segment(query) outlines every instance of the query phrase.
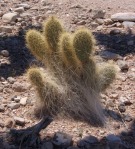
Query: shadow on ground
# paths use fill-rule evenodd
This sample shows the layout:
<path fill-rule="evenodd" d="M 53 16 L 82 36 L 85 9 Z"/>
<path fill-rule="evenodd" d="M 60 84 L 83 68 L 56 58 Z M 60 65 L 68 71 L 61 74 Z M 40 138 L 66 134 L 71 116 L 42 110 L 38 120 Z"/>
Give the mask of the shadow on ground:
<path fill-rule="evenodd" d="M 29 66 L 33 57 L 30 53 L 25 44 L 25 34 L 27 29 L 32 28 L 40 29 L 41 27 L 28 26 L 26 28 L 19 31 L 18 35 L 12 36 L 0 36 L 0 51 L 5 50 L 7 50 L 9 53 L 9 58 L 10 64 L 2 63 L 0 63 L 0 76 L 4 77 L 5 78 L 12 76 L 17 76 L 22 75 Z M 104 46 L 106 50 L 110 50 L 111 51 L 119 54 L 122 56 L 123 56 L 130 53 L 134 53 L 135 51 L 135 45 L 129 46 L 127 45 L 127 41 L 133 40 L 135 43 L 135 36 L 130 29 L 129 31 L 128 29 L 127 33 L 122 33 L 115 35 L 105 34 L 101 32 L 98 32 L 94 33 L 97 40 L 97 43 Z M 0 58 L 1 60 L 2 58 L 2 57 Z"/>

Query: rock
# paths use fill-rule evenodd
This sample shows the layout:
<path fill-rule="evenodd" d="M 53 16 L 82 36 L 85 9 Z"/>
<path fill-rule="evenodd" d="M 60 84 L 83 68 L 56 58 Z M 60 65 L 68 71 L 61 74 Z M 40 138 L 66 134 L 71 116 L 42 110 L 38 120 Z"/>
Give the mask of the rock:
<path fill-rule="evenodd" d="M 133 40 L 129 40 L 128 42 L 127 40 L 127 45 L 129 46 L 133 46 L 134 45 L 134 41 Z"/>
<path fill-rule="evenodd" d="M 7 79 L 9 83 L 13 84 L 16 80 L 12 77 L 8 77 Z"/>
<path fill-rule="evenodd" d="M 0 107 L 0 112 L 4 112 L 5 110 L 4 106 L 1 104 Z"/>
<path fill-rule="evenodd" d="M 21 3 L 23 4 L 18 4 L 17 7 L 23 7 L 25 9 L 30 9 L 30 5 L 29 4 Z"/>
<path fill-rule="evenodd" d="M 134 73 L 129 73 L 128 76 L 129 79 L 133 81 L 135 81 L 135 73 L 133 72 Z"/>
<path fill-rule="evenodd" d="M 122 97 L 122 95 L 119 100 L 120 102 L 121 103 L 126 105 L 124 106 L 129 106 L 133 104 L 133 102 L 132 102 L 128 99 L 126 97 Z"/>
<path fill-rule="evenodd" d="M 27 99 L 29 98 L 25 97 L 23 98 L 21 98 L 20 103 L 21 105 L 25 106 L 27 102 Z"/>
<path fill-rule="evenodd" d="M 92 148 L 93 144 L 95 146 L 96 144 L 97 146 L 99 142 L 97 138 L 93 136 L 88 136 L 84 138 L 83 139 L 78 141 L 77 144 L 78 147 L 88 149 Z"/>
<path fill-rule="evenodd" d="M 51 3 L 50 4 L 49 0 L 41 0 L 42 7 L 43 6 L 50 5 Z"/>
<path fill-rule="evenodd" d="M 16 20 L 18 16 L 19 15 L 15 12 L 11 13 L 12 12 L 8 13 L 7 13 L 2 16 L 2 20 L 7 23 L 13 22 L 16 21 Z"/>
<path fill-rule="evenodd" d="M 86 23 L 86 21 L 84 20 L 82 20 L 76 23 L 78 25 L 85 25 Z"/>
<path fill-rule="evenodd" d="M 105 25 L 109 25 L 113 24 L 113 21 L 112 20 L 108 18 L 109 19 L 104 19 L 104 23 Z"/>
<path fill-rule="evenodd" d="M 21 97 L 19 96 L 15 96 L 11 98 L 11 100 L 17 102 L 17 103 L 20 102 Z"/>
<path fill-rule="evenodd" d="M 13 11 L 20 13 L 24 12 L 24 7 L 20 7 L 18 8 L 17 8 Z"/>
<path fill-rule="evenodd" d="M 17 92 L 22 92 L 27 90 L 27 85 L 26 87 L 25 83 L 23 83 L 15 82 L 12 86 L 13 89 Z"/>
<path fill-rule="evenodd" d="M 122 113 L 126 111 L 125 104 L 124 103 L 120 103 L 118 106 L 119 111 Z"/>
<path fill-rule="evenodd" d="M 0 53 L 2 56 L 7 57 L 9 56 L 9 52 L 6 50 L 2 50 Z"/>
<path fill-rule="evenodd" d="M 121 57 L 119 55 L 106 50 L 99 52 L 100 56 L 105 59 L 109 60 L 113 59 L 111 60 L 117 60 Z"/>
<path fill-rule="evenodd" d="M 97 18 L 96 20 L 96 24 L 97 23 L 100 25 L 104 24 L 104 19 Z"/>
<path fill-rule="evenodd" d="M 80 149 L 77 147 L 71 146 L 66 149 Z"/>
<path fill-rule="evenodd" d="M 96 28 L 98 32 L 99 31 L 103 29 L 103 26 L 101 25 Z"/>
<path fill-rule="evenodd" d="M 42 144 L 41 149 L 53 149 L 53 144 L 50 142 L 46 142 Z"/>
<path fill-rule="evenodd" d="M 2 127 L 3 128 L 5 124 L 4 123 L 1 119 L 0 122 L 0 127 Z"/>
<path fill-rule="evenodd" d="M 135 26 L 135 22 L 125 21 L 122 23 L 123 27 L 127 28 L 131 28 L 131 27 Z"/>
<path fill-rule="evenodd" d="M 12 33 L 13 27 L 11 26 L 0 26 L 0 32 L 11 33 Z"/>
<path fill-rule="evenodd" d="M 91 22 L 92 29 L 93 28 L 95 28 L 99 26 L 99 24 L 95 22 Z"/>
<path fill-rule="evenodd" d="M 123 118 L 124 120 L 128 122 L 132 121 L 132 117 L 131 116 L 127 114 L 128 115 L 124 115 Z"/>
<path fill-rule="evenodd" d="M 119 137 L 112 134 L 111 134 L 107 136 L 106 139 L 108 141 L 110 149 L 119 149 L 119 148 L 122 143 L 121 139 Z"/>
<path fill-rule="evenodd" d="M 3 15 L 3 12 L 1 10 L 0 12 L 0 17 L 4 16 Z"/>
<path fill-rule="evenodd" d="M 111 18 L 113 21 L 135 21 L 135 13 L 134 13 L 128 12 L 130 13 L 117 13 L 112 15 Z"/>
<path fill-rule="evenodd" d="M 126 61 L 120 60 L 118 60 L 117 63 L 121 71 L 128 71 L 129 67 Z"/>
<path fill-rule="evenodd" d="M 114 29 L 110 31 L 110 35 L 116 35 L 121 33 L 121 30 L 119 29 Z"/>
<path fill-rule="evenodd" d="M 7 128 L 11 128 L 15 125 L 15 121 L 11 118 L 7 118 L 6 120 L 5 118 L 5 125 Z"/>
<path fill-rule="evenodd" d="M 25 125 L 25 121 L 24 118 L 18 117 L 15 116 L 14 119 L 17 125 L 24 126 Z"/>
<path fill-rule="evenodd" d="M 104 18 L 106 13 L 106 11 L 104 10 L 94 10 L 93 13 L 92 19 L 93 17 L 93 19 L 100 18 Z"/>
<path fill-rule="evenodd" d="M 72 137 L 66 134 L 61 132 L 57 132 L 57 134 L 56 132 L 53 138 L 53 144 L 60 147 L 65 148 L 66 148 L 72 145 Z"/>
<path fill-rule="evenodd" d="M 7 106 L 13 110 L 14 109 L 18 109 L 20 107 L 20 103 L 11 103 L 7 105 Z"/>

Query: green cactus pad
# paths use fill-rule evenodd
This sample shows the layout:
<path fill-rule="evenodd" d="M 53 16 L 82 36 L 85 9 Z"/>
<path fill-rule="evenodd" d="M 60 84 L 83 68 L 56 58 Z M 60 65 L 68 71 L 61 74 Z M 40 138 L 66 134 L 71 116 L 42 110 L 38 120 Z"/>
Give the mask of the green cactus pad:
<path fill-rule="evenodd" d="M 53 16 L 51 17 L 46 21 L 48 22 L 43 23 L 43 31 L 45 32 L 43 32 L 45 36 L 46 40 L 48 44 L 51 49 L 51 50 L 56 51 L 58 47 L 58 43 L 60 35 L 63 31 L 63 30 L 62 26 L 60 22 L 56 17 Z"/>
<path fill-rule="evenodd" d="M 94 44 L 95 44 L 95 41 L 92 34 L 89 30 L 85 29 L 81 29 L 77 31 L 76 31 L 74 35 L 73 42 L 73 46 L 75 50 L 76 54 L 79 59 L 79 60 L 83 62 L 88 61 L 89 57 L 90 54 L 92 53 Z"/>

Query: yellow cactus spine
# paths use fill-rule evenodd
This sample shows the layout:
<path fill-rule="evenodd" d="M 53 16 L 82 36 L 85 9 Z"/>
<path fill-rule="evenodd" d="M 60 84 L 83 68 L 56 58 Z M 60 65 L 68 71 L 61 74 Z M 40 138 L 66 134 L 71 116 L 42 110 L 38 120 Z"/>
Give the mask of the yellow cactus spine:
<path fill-rule="evenodd" d="M 50 48 L 52 50 L 56 52 L 58 48 L 58 43 L 60 35 L 63 31 L 63 30 L 62 26 L 60 22 L 56 17 L 53 16 L 49 18 L 46 23 L 43 23 L 43 31 L 44 31 L 43 33 Z"/>

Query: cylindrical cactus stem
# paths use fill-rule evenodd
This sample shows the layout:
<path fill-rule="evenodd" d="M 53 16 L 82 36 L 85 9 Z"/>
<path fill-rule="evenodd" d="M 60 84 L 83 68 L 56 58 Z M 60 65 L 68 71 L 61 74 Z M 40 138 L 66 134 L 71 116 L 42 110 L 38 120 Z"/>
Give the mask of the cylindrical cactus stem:
<path fill-rule="evenodd" d="M 114 80 L 116 76 L 117 69 L 116 69 L 115 65 L 111 64 L 105 64 L 101 65 L 98 69 L 98 79 L 97 77 L 99 86 L 99 91 L 104 91 Z"/>
<path fill-rule="evenodd" d="M 95 41 L 93 36 L 91 32 L 87 29 L 79 29 L 79 30 L 75 32 L 73 39 L 73 46 L 77 56 L 80 61 L 85 64 L 85 63 L 89 61 L 89 57 L 91 53 L 92 54 L 94 47 Z"/>
<path fill-rule="evenodd" d="M 73 68 L 74 70 L 77 69 L 81 67 L 81 63 L 79 59 L 77 57 L 72 45 L 72 39 L 71 41 L 72 36 L 71 38 L 72 35 L 68 33 L 67 34 L 66 32 L 62 34 L 60 38 L 59 45 L 59 53 L 60 57 L 62 60 L 63 64 L 67 67 L 71 68 L 71 69 Z"/>
<path fill-rule="evenodd" d="M 48 22 L 43 23 L 43 33 L 48 44 L 50 49 L 54 51 L 55 52 L 57 52 L 58 48 L 58 43 L 60 35 L 63 31 L 63 30 L 62 26 L 60 22 L 56 17 L 53 16 L 51 17 L 46 21 Z"/>
<path fill-rule="evenodd" d="M 28 75 L 28 77 L 31 83 L 35 86 L 39 88 L 43 88 L 44 86 L 44 78 L 42 73 L 40 69 L 38 68 L 36 68 L 32 67 L 34 68 L 29 68 L 27 73 Z"/>
<path fill-rule="evenodd" d="M 26 43 L 32 54 L 39 60 L 43 61 L 48 58 L 48 57 L 51 52 L 47 46 L 47 44 L 43 35 L 39 32 L 35 30 L 29 30 L 26 35 Z"/>
<path fill-rule="evenodd" d="M 56 79 L 45 71 L 46 72 L 42 72 L 39 68 L 30 68 L 27 73 L 28 75 L 28 77 L 32 84 L 36 87 L 37 93 L 39 97 L 40 100 L 37 101 L 38 104 L 42 104 L 40 105 L 49 113 L 50 110 L 51 115 L 54 111 L 55 113 L 58 109 L 56 111 L 56 108 L 60 108 L 57 106 L 62 104 L 61 98 L 65 92 L 65 90 L 64 90 L 62 85 L 58 83 Z"/>

